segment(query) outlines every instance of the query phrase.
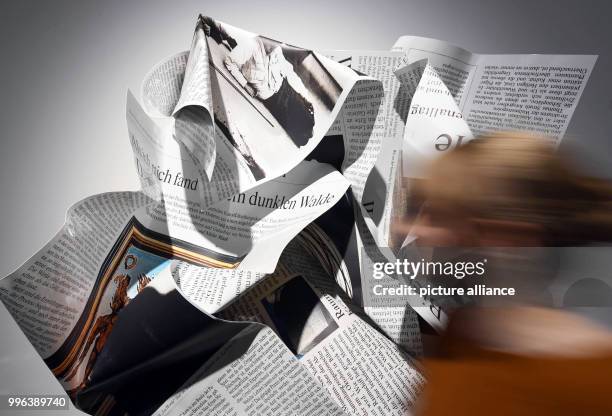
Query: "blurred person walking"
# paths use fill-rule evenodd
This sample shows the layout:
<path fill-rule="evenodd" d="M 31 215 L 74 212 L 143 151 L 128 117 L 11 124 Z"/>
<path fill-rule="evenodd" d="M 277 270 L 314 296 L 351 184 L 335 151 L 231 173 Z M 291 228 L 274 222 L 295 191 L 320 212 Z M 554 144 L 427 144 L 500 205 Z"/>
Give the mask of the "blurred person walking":
<path fill-rule="evenodd" d="M 434 355 L 425 360 L 425 373 L 428 381 L 416 414 L 423 416 L 451 415 L 612 415 L 612 332 L 570 312 L 545 307 L 522 300 L 495 307 L 472 306 L 455 309 Z M 544 139 L 513 134 L 500 134 L 478 139 L 432 162 L 427 179 L 420 185 L 425 207 L 416 222 L 410 225 L 410 232 L 421 245 L 439 247 L 538 247 L 573 246 L 612 241 L 612 188 L 604 181 L 580 177 Z"/>

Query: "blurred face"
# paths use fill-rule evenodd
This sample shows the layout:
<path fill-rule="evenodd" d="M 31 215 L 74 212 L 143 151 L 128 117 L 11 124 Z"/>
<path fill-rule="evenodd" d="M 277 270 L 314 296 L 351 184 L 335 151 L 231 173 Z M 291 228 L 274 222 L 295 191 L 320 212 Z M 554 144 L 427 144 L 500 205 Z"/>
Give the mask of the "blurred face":
<path fill-rule="evenodd" d="M 596 201 L 603 200 L 603 191 L 583 181 L 580 176 L 575 175 L 544 138 L 509 134 L 480 138 L 441 156 L 432 162 L 425 177 L 417 182 L 407 182 L 406 189 L 409 209 L 405 211 L 409 217 L 396 229 L 417 238 L 417 244 L 429 246 L 487 246 L 491 247 L 518 246 L 532 247 L 550 244 L 550 239 L 567 233 L 570 240 L 574 237 L 565 228 L 566 224 L 559 224 L 557 218 L 569 218 L 568 229 L 582 222 L 570 220 L 578 215 L 585 223 L 593 223 L 592 219 L 586 217 L 592 208 L 596 212 L 603 212 L 603 208 L 591 207 L 584 209 L 586 203 L 592 199 Z M 607 218 L 607 214 L 601 214 L 601 218 Z"/>
<path fill-rule="evenodd" d="M 473 246 L 472 240 L 475 234 L 468 219 L 463 219 L 452 216 L 442 219 L 440 219 L 425 210 L 416 220 L 412 225 L 410 231 L 413 236 L 417 238 L 417 244 L 422 246 L 435 247 Z"/>
<path fill-rule="evenodd" d="M 444 218 L 439 218 L 439 215 L 430 215 L 424 212 L 413 224 L 410 230 L 411 234 L 417 238 L 417 244 L 422 246 L 441 247 L 530 247 L 543 245 L 543 231 L 539 225 L 525 222 L 484 219 L 472 216 L 459 216 L 455 214 L 450 214 Z"/>

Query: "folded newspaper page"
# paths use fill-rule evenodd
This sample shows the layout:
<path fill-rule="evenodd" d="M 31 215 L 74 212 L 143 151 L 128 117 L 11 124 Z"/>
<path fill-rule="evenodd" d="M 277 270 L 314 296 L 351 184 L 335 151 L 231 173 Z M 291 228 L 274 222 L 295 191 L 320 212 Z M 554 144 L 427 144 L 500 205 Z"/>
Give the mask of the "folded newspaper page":
<path fill-rule="evenodd" d="M 597 58 L 589 55 L 477 55 L 438 40 L 401 36 L 391 51 L 339 51 L 319 53 L 260 36 L 204 16 L 198 16 L 190 48 L 161 61 L 145 75 L 139 98 L 128 90 L 126 104 L 127 127 L 141 190 L 94 195 L 75 204 L 67 212 L 65 225 L 50 242 L 12 274 L 0 280 L 0 299 L 77 407 L 91 414 L 332 415 L 403 415 L 412 413 L 425 379 L 420 370 L 424 334 L 442 330 L 447 322 L 446 305 L 431 297 L 415 295 L 398 304 L 383 297 L 371 302 L 371 268 L 375 262 L 393 262 L 400 256 L 425 256 L 413 244 L 415 236 L 396 235 L 396 223 L 420 212 L 421 202 L 411 196 L 412 182 L 424 179 L 427 165 L 432 159 L 487 132 L 513 129 L 540 132 L 558 144 L 564 134 Z"/>
<path fill-rule="evenodd" d="M 492 55 L 476 54 L 442 41 L 412 36 L 401 36 L 392 50 L 404 52 L 408 64 L 425 58 L 436 71 L 453 96 L 474 134 L 479 134 L 490 131 L 513 130 L 523 130 L 542 133 L 558 142 L 562 139 L 597 59 L 595 55 L 552 55 L 524 54 Z"/>

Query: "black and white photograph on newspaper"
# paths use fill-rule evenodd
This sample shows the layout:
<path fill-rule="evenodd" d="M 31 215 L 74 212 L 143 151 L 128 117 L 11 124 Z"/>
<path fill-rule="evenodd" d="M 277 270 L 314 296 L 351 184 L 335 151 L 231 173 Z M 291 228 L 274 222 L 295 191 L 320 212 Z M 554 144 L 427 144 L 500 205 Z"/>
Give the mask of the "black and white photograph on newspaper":
<path fill-rule="evenodd" d="M 199 25 L 204 30 L 208 45 L 215 118 L 216 124 L 245 159 L 256 179 L 274 175 L 274 162 L 280 154 L 294 154 L 305 147 L 313 137 L 323 137 L 331 124 L 332 111 L 343 90 L 341 80 L 335 79 L 315 53 L 242 30 L 201 15 Z"/>

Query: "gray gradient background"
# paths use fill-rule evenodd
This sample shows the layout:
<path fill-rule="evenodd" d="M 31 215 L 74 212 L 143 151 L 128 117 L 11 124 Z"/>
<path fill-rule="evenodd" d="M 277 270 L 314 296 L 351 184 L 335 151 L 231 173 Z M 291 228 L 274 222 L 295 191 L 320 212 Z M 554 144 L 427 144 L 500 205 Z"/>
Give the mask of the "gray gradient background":
<path fill-rule="evenodd" d="M 142 1 L 10 1 L 0 5 L 0 90 L 2 94 L 0 172 L 0 234 L 2 238 L 0 277 L 10 273 L 51 238 L 63 224 L 65 211 L 73 203 L 93 193 L 137 188 L 125 120 L 125 98 L 128 87 L 138 93 L 142 77 L 150 67 L 162 58 L 189 47 L 195 19 L 200 12 L 246 29 L 290 43 L 314 49 L 389 49 L 400 34 L 428 36 L 450 41 L 478 53 L 576 53 L 601 55 L 569 128 L 562 150 L 574 152 L 580 164 L 595 175 L 612 177 L 612 78 L 612 3 L 605 1 L 468 0 L 352 1 Z M 62 393 L 60 387 L 0 304 L 0 393 Z"/>

